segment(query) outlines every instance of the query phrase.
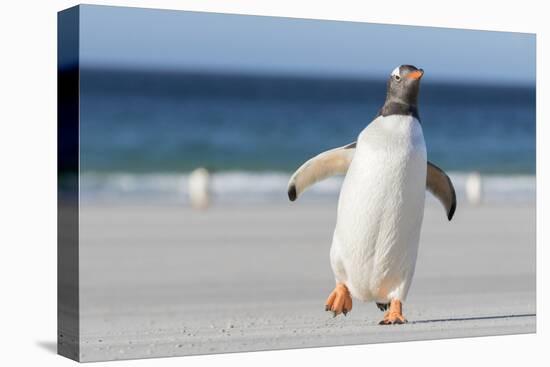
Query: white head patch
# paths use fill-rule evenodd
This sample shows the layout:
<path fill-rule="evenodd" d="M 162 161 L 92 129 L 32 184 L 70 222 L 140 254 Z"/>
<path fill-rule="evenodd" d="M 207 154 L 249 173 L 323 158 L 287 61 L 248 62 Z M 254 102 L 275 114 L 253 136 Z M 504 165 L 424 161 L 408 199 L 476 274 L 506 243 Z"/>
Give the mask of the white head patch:
<path fill-rule="evenodd" d="M 395 76 L 396 75 L 400 76 L 400 66 L 397 67 L 392 71 L 391 76 Z"/>

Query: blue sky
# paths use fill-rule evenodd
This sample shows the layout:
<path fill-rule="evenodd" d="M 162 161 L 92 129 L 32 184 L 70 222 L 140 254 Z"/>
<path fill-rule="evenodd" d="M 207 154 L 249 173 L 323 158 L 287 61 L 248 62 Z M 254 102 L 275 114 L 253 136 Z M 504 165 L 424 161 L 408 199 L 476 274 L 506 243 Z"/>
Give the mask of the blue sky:
<path fill-rule="evenodd" d="M 156 69 L 207 70 L 238 72 L 301 74 L 384 78 L 399 64 L 413 64 L 426 70 L 426 79 L 450 81 L 535 84 L 535 36 L 531 34 L 372 24 L 364 23 L 251 16 L 96 6 L 85 5 L 81 9 L 81 33 L 80 54 L 82 64 L 89 65 Z"/>

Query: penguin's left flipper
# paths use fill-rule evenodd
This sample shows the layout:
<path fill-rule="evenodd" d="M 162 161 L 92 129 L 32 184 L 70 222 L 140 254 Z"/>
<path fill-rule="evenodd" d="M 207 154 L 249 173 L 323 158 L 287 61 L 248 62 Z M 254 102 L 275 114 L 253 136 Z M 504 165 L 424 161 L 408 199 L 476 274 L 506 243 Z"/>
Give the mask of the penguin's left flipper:
<path fill-rule="evenodd" d="M 355 153 L 356 142 L 344 146 L 326 151 L 306 161 L 291 177 L 288 184 L 288 196 L 291 201 L 295 201 L 300 194 L 313 184 L 331 176 L 346 173 Z"/>
<path fill-rule="evenodd" d="M 441 168 L 428 161 L 427 166 L 427 183 L 426 181 L 427 188 L 443 205 L 446 211 L 447 217 L 450 222 L 455 212 L 457 203 L 455 189 L 449 177 Z"/>

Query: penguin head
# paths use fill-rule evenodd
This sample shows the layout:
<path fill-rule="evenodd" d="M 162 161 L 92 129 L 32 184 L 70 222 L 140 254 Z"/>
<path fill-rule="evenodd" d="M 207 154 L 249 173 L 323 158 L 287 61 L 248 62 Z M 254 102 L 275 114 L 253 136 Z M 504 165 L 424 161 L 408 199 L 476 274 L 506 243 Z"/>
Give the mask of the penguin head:
<path fill-rule="evenodd" d="M 424 73 L 423 70 L 411 65 L 402 65 L 395 68 L 392 72 L 387 83 L 387 102 L 395 102 L 412 106 L 416 106 L 418 97 L 420 81 Z"/>

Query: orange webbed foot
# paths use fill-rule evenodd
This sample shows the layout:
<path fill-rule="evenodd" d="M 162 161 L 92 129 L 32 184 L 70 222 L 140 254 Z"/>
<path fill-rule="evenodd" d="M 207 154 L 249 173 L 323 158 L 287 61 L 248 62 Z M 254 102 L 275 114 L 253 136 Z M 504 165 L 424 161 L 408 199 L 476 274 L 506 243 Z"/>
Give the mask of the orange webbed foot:
<path fill-rule="evenodd" d="M 352 310 L 352 301 L 350 293 L 347 287 L 342 283 L 338 283 L 335 288 L 332 292 L 327 299 L 326 303 L 325 310 L 332 312 L 334 317 L 341 313 L 345 315 Z"/>
<path fill-rule="evenodd" d="M 397 300 L 391 300 L 389 309 L 384 316 L 384 320 L 380 321 L 379 325 L 384 325 L 401 324 L 408 323 L 402 313 L 402 305 L 401 301 Z"/>

